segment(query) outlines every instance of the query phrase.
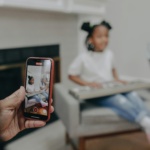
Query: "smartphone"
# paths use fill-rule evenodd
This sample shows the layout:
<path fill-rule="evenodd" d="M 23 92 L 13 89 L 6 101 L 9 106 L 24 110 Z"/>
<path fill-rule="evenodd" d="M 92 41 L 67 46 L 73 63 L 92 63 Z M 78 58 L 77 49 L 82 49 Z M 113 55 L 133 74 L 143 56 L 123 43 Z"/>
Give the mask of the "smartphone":
<path fill-rule="evenodd" d="M 24 114 L 25 118 L 31 119 L 35 119 L 45 121 L 47 122 L 50 118 L 50 111 L 52 95 L 53 86 L 54 66 L 54 61 L 50 58 L 31 57 L 27 59 L 26 64 L 26 71 L 25 86 L 26 94 L 24 104 Z"/>

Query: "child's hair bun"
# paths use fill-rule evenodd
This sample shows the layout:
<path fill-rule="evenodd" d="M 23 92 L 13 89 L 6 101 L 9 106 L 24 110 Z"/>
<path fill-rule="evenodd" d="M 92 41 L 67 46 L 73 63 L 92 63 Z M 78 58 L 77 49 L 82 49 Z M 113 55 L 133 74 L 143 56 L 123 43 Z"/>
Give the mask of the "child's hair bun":
<path fill-rule="evenodd" d="M 32 76 L 28 76 L 28 78 L 30 81 L 33 77 Z"/>
<path fill-rule="evenodd" d="M 90 32 L 92 28 L 90 25 L 90 22 L 84 22 L 81 27 L 81 29 L 87 32 Z"/>
<path fill-rule="evenodd" d="M 110 29 L 111 31 L 112 27 L 109 23 L 104 20 L 105 21 L 103 21 L 99 24 L 105 26 L 109 31 Z"/>
<path fill-rule="evenodd" d="M 91 33 L 95 27 L 100 25 L 104 26 L 109 30 L 113 29 L 112 28 L 112 27 L 109 23 L 104 20 L 105 21 L 103 21 L 99 24 L 97 24 L 93 26 L 91 26 L 90 22 L 84 22 L 81 27 L 81 29 L 89 33 Z"/>

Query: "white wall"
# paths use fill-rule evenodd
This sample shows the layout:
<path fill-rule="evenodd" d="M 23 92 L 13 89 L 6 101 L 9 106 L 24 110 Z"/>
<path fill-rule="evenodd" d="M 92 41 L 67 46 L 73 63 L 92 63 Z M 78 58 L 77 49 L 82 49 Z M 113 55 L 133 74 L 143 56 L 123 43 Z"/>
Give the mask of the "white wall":
<path fill-rule="evenodd" d="M 62 70 L 62 79 L 65 83 L 67 76 L 67 72 L 68 66 L 77 53 L 77 16 L 75 15 L 60 14 L 43 12 L 37 11 L 22 10 L 8 9 L 2 9 L 1 7 L 0 12 L 0 49 L 3 48 L 23 47 L 26 46 L 34 46 L 48 44 L 55 44 L 60 43 L 61 48 Z"/>
<path fill-rule="evenodd" d="M 110 0 L 107 7 L 107 12 L 106 16 L 107 20 L 109 20 L 113 27 L 114 28 L 111 34 L 111 39 L 110 46 L 114 51 L 116 56 L 117 66 L 118 69 L 121 74 L 124 74 L 134 76 L 145 77 L 150 78 L 150 64 L 148 64 L 147 57 L 147 52 L 148 46 L 150 43 L 150 17 L 149 19 L 150 11 L 150 0 Z"/>
<path fill-rule="evenodd" d="M 80 16 L 67 14 L 54 13 L 35 11 L 24 10 L 6 9 L 0 8 L 0 48 L 7 48 L 40 45 L 61 43 L 62 71 L 62 81 L 66 82 L 67 76 L 67 70 L 69 65 L 73 58 L 77 55 L 78 51 L 82 51 L 84 48 L 83 42 L 84 42 L 85 33 L 80 30 L 81 23 L 84 21 L 92 20 L 93 22 L 102 20 L 102 16 L 89 16 L 84 15 Z M 149 7 L 150 5 L 150 0 L 112 0 L 108 1 L 106 19 L 111 23 L 114 28 L 111 33 L 110 46 L 114 51 L 116 56 L 117 67 L 121 75 L 122 74 L 143 77 L 150 77 L 150 68 L 146 58 L 147 53 L 146 53 L 148 45 L 150 45 L 150 21 L 149 17 L 150 11 Z"/>

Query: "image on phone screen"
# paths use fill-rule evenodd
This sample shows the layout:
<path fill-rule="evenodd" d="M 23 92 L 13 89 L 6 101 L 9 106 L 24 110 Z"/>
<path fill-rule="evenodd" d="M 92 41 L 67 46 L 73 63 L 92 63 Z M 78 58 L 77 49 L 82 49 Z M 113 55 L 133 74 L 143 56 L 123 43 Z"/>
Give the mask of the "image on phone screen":
<path fill-rule="evenodd" d="M 49 91 L 50 79 L 51 61 L 49 60 L 42 60 L 38 62 L 39 61 L 34 60 L 30 59 L 32 60 L 28 60 L 27 66 L 26 77 L 26 90 L 25 105 L 24 112 L 28 114 L 31 114 L 39 116 L 46 116 L 48 115 L 49 97 Z"/>

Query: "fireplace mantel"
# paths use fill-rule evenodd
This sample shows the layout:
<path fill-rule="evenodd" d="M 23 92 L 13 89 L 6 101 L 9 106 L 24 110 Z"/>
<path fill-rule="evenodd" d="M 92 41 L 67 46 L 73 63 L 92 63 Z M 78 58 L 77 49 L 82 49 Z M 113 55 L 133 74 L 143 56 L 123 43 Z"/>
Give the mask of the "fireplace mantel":
<path fill-rule="evenodd" d="M 47 11 L 51 12 L 51 11 L 60 13 L 79 14 L 94 14 L 101 15 L 105 13 L 106 9 L 106 2 L 109 0 L 20 0 L 0 0 L 0 6 L 3 7 L 27 9 L 38 10 Z"/>

